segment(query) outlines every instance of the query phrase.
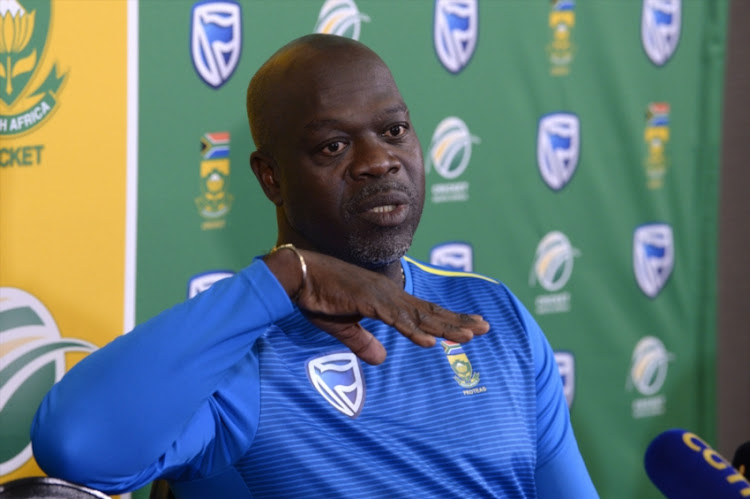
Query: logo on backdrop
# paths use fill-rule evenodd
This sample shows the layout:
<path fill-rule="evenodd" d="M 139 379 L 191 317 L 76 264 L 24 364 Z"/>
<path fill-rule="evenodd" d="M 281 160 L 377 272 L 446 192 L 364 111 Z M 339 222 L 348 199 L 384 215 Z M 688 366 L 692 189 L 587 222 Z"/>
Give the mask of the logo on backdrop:
<path fill-rule="evenodd" d="M 572 405 L 575 394 L 575 357 L 573 353 L 568 351 L 555 351 L 554 354 L 560 376 L 561 376 L 563 385 L 563 392 L 569 409 Z"/>
<path fill-rule="evenodd" d="M 560 291 L 568 282 L 572 274 L 574 263 L 574 258 L 580 256 L 580 251 L 572 246 L 567 236 L 559 231 L 550 231 L 540 241 L 537 247 L 529 279 L 529 285 L 534 286 L 537 282 L 550 294 L 538 295 L 535 300 L 535 310 L 537 314 L 560 313 L 570 311 L 571 293 Z"/>
<path fill-rule="evenodd" d="M 664 180 L 669 163 L 667 155 L 665 151 L 670 138 L 669 119 L 670 107 L 669 103 L 663 102 L 649 103 L 646 115 L 646 123 L 644 133 L 644 139 L 646 148 L 646 152 L 644 160 L 644 167 L 646 171 L 647 179 L 647 187 L 650 189 L 658 189 L 663 186 Z"/>
<path fill-rule="evenodd" d="M 60 75 L 56 63 L 42 65 L 48 44 L 51 19 L 51 1 L 20 2 L 16 0 L 0 1 L 0 84 L 0 138 L 23 134 L 40 125 L 54 110 L 58 102 L 59 92 L 66 75 Z M 29 166 L 19 163 L 13 163 L 13 154 L 10 149 L 3 148 L 3 154 L 7 154 L 4 166 Z"/>
<path fill-rule="evenodd" d="M 226 224 L 225 217 L 230 210 L 233 202 L 233 195 L 228 192 L 230 172 L 229 148 L 230 136 L 229 132 L 205 133 L 201 140 L 201 158 L 200 167 L 201 195 L 194 199 L 198 210 L 204 221 L 201 226 L 203 230 L 223 228 Z"/>
<path fill-rule="evenodd" d="M 541 117 L 538 124 L 537 145 L 537 162 L 540 174 L 547 186 L 556 191 L 561 190 L 571 179 L 576 170 L 578 164 L 580 148 L 580 124 L 578 116 L 572 113 L 559 112 L 546 115 Z"/>
<path fill-rule="evenodd" d="M 440 342 L 450 366 L 454 374 L 454 379 L 460 387 L 464 388 L 463 395 L 472 395 L 478 393 L 487 392 L 486 386 L 477 387 L 480 379 L 480 374 L 474 370 L 469 360 L 460 343 L 445 340 L 441 340 Z"/>
<path fill-rule="evenodd" d="M 653 223 L 640 226 L 635 229 L 633 239 L 633 264 L 636 281 L 642 292 L 651 298 L 656 297 L 664 287 L 672 272 L 674 264 L 674 249 L 672 228 L 666 223 Z"/>
<path fill-rule="evenodd" d="M 570 70 L 570 65 L 573 59 L 575 50 L 575 46 L 571 41 L 572 31 L 575 25 L 575 1 L 571 0 L 553 0 L 549 15 L 549 27 L 551 31 L 551 40 L 546 47 L 549 60 L 551 65 L 550 70 L 550 74 L 554 76 L 563 76 L 569 74 Z"/>
<path fill-rule="evenodd" d="M 3 347 L 0 357 L 0 418 L 3 422 L 3 430 L 0 434 L 0 476 L 7 475 L 24 465 L 32 456 L 29 430 L 36 410 L 45 394 L 51 389 L 52 385 L 61 379 L 66 370 L 65 352 L 92 352 L 98 348 L 89 342 L 72 338 L 62 338 L 55 321 L 48 310 L 39 299 L 24 290 L 3 286 L 0 290 L 0 343 Z"/>
<path fill-rule="evenodd" d="M 238 65 L 242 46 L 242 20 L 240 3 L 230 0 L 222 1 L 207 1 L 196 3 L 192 8 L 191 31 L 191 57 L 195 69 L 203 81 L 210 86 L 217 89 L 226 83 L 232 75 Z"/>
<path fill-rule="evenodd" d="M 359 359 L 351 351 L 340 351 L 311 359 L 307 361 L 306 371 L 310 382 L 320 395 L 336 409 L 345 415 L 354 418 L 358 417 L 364 405 L 366 392 L 364 376 Z"/>
<path fill-rule="evenodd" d="M 468 65 L 475 51 L 478 37 L 478 0 L 436 0 L 433 33 L 434 31 L 434 45 L 437 56 L 443 66 L 451 73 L 459 73 Z"/>
<path fill-rule="evenodd" d="M 642 8 L 641 37 L 644 50 L 651 61 L 658 66 L 664 65 L 673 55 L 678 45 L 681 28 L 681 0 L 644 0 Z"/>
<path fill-rule="evenodd" d="M 234 275 L 233 271 L 216 270 L 218 271 L 209 271 L 192 276 L 188 282 L 187 293 L 188 299 L 192 298 L 211 287 L 216 282 Z"/>
<path fill-rule="evenodd" d="M 472 143 L 479 143 L 481 139 L 471 134 L 466 124 L 459 117 L 449 117 L 441 121 L 433 134 L 425 167 L 428 174 L 433 164 L 436 172 L 443 178 L 454 182 L 432 184 L 431 189 L 432 203 L 468 201 L 469 197 L 469 183 L 465 181 L 452 181 L 464 173 L 469 164 L 472 151 Z"/>
<path fill-rule="evenodd" d="M 632 401 L 632 417 L 639 418 L 661 415 L 666 412 L 666 397 L 660 393 L 666 380 L 669 362 L 674 359 L 674 355 L 667 351 L 662 341 L 654 336 L 644 336 L 638 342 L 633 351 L 629 373 L 625 388 L 629 391 L 636 390 L 640 396 Z"/>
<path fill-rule="evenodd" d="M 436 266 L 468 272 L 472 272 L 473 268 L 473 249 L 470 244 L 461 242 L 448 242 L 439 244 L 433 247 L 430 252 L 430 263 Z"/>
<path fill-rule="evenodd" d="M 333 34 L 350 38 L 355 40 L 359 40 L 362 21 L 369 22 L 370 18 L 365 14 L 360 13 L 357 6 L 353 0 L 326 0 L 321 9 L 314 30 L 315 33 Z"/>

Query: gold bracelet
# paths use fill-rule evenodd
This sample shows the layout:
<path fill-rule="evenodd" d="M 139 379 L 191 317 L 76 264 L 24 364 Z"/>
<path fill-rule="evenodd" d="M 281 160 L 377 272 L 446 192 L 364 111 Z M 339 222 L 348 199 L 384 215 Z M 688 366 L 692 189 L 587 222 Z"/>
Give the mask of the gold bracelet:
<path fill-rule="evenodd" d="M 292 243 L 282 244 L 283 245 L 276 246 L 271 250 L 271 254 L 272 254 L 279 250 L 284 249 L 288 249 L 294 252 L 298 258 L 300 263 L 302 278 L 301 284 L 299 288 L 295 294 L 292 298 L 292 301 L 296 301 L 303 289 L 304 289 L 307 278 L 307 266 L 303 256 L 295 246 Z"/>

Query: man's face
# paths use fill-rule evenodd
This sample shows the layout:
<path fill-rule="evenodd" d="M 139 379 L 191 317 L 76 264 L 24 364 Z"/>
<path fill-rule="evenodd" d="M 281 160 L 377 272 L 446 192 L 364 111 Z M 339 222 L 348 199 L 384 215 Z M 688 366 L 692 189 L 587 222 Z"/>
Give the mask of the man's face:
<path fill-rule="evenodd" d="M 397 260 L 408 250 L 421 215 L 424 198 L 424 173 L 421 148 L 406 107 L 389 71 L 380 60 L 369 54 L 333 52 L 326 57 L 314 56 L 293 68 L 294 78 L 287 78 L 275 94 L 280 98 L 272 120 L 274 136 L 271 154 L 277 162 L 281 198 L 279 226 L 283 240 L 323 252 L 365 267 L 377 268 Z"/>

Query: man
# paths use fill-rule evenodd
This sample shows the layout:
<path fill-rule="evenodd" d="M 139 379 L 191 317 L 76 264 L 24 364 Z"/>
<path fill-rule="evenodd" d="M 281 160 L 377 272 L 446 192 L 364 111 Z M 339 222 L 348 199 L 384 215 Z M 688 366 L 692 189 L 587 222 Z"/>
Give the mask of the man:
<path fill-rule="evenodd" d="M 157 316 L 83 360 L 56 385 L 39 408 L 32 430 L 35 457 L 47 473 L 111 492 L 129 491 L 160 477 L 169 480 L 177 497 L 318 497 L 322 498 L 597 497 L 572 433 L 553 353 L 531 316 L 503 285 L 479 275 L 434 269 L 404 256 L 419 222 L 424 198 L 424 173 L 420 147 L 407 108 L 385 63 L 367 47 L 350 39 L 329 35 L 306 35 L 274 53 L 253 78 L 248 89 L 248 114 L 257 150 L 251 154 L 250 164 L 267 197 L 276 205 L 278 230 L 277 247 L 230 279 L 220 281 L 204 293 Z"/>

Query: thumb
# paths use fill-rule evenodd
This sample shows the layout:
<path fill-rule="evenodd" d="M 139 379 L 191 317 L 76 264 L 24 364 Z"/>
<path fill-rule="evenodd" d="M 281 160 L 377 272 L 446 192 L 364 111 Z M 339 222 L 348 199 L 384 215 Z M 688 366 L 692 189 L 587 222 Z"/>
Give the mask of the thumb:
<path fill-rule="evenodd" d="M 386 351 L 382 344 L 367 330 L 361 326 L 357 320 L 349 320 L 339 317 L 334 318 L 313 314 L 306 314 L 309 321 L 320 329 L 334 337 L 346 346 L 363 361 L 374 366 L 380 364 L 386 359 Z"/>

